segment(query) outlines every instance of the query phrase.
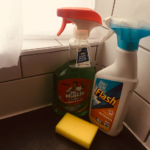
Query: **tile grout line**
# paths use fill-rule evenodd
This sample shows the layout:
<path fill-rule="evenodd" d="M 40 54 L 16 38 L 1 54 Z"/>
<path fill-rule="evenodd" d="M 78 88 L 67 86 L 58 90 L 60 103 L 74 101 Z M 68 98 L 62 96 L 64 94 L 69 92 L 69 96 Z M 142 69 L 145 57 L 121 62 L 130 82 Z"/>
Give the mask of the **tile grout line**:
<path fill-rule="evenodd" d="M 52 105 L 51 103 L 37 107 L 33 108 L 23 111 L 21 111 L 17 113 L 13 113 L 12 115 L 8 115 L 0 118 L 0 120 L 7 119 L 8 118 L 17 116 L 23 114 L 27 113 L 40 109 L 48 107 Z"/>
<path fill-rule="evenodd" d="M 42 53 L 44 52 L 32 54 L 25 55 L 19 56 L 22 57 L 31 56 L 36 55 L 47 54 L 51 53 L 60 52 L 69 51 L 69 49 L 65 49 L 67 50 L 60 50 L 62 51 L 58 50 L 59 51 L 46 52 Z M 95 47 L 99 45 L 94 45 L 90 47 Z"/>
<path fill-rule="evenodd" d="M 146 142 L 141 141 L 141 139 L 132 131 L 134 130 L 130 130 L 132 129 L 124 122 L 123 123 L 125 126 L 133 135 L 146 149 L 147 147 L 145 143 Z M 148 150 L 148 149 L 147 148 L 147 150 Z"/>
<path fill-rule="evenodd" d="M 63 46 L 61 42 L 58 41 L 60 40 L 55 39 L 57 42 Z"/>
<path fill-rule="evenodd" d="M 21 78 L 23 78 L 23 70 L 22 66 L 21 55 L 19 59 L 20 59 L 20 66 L 21 74 Z"/>
<path fill-rule="evenodd" d="M 135 91 L 133 92 L 136 94 L 144 101 L 149 105 L 150 105 L 150 102 L 149 102 L 138 93 Z"/>
<path fill-rule="evenodd" d="M 52 47 L 42 48 L 35 48 L 27 49 L 22 51 L 20 56 L 24 56 L 31 55 L 40 54 L 49 53 L 62 51 L 67 50 L 68 50 L 68 47 L 70 46 L 65 46 L 61 45 L 59 46 Z M 29 52 L 29 54 L 25 54 L 28 53 Z M 63 50 L 62 49 L 63 47 Z"/>
<path fill-rule="evenodd" d="M 97 45 L 96 47 L 95 58 L 94 57 L 95 61 L 96 62 L 97 55 L 98 47 Z M 96 66 L 96 63 L 95 64 Z"/>
<path fill-rule="evenodd" d="M 101 26 L 103 28 L 109 30 L 107 27 Z"/>
<path fill-rule="evenodd" d="M 147 141 L 150 136 L 150 130 L 149 130 L 147 135 L 144 141 L 145 143 Z"/>
<path fill-rule="evenodd" d="M 149 52 L 150 52 L 150 50 L 149 50 L 146 48 L 140 45 L 139 46 L 139 47 Z"/>
<path fill-rule="evenodd" d="M 31 78 L 41 76 L 46 75 L 53 74 L 53 72 L 49 72 L 49 73 L 40 74 L 31 76 L 25 77 L 23 79 Z"/>
<path fill-rule="evenodd" d="M 17 81 L 30 78 L 39 77 L 40 76 L 53 74 L 53 72 L 49 72 L 49 73 L 40 74 L 26 77 L 16 79 L 4 81 L 2 82 L 0 82 L 0 84 L 5 83 L 16 81 Z"/>
<path fill-rule="evenodd" d="M 62 45 L 52 47 L 40 48 L 35 48 L 27 49 L 22 51 L 20 56 L 22 57 L 25 56 L 33 55 L 40 54 L 51 53 L 65 51 L 69 50 L 69 46 L 63 46 L 61 43 L 62 42 L 59 42 L 60 41 L 56 39 L 57 43 L 58 42 Z M 99 45 L 96 43 L 91 43 L 95 45 L 91 45 L 94 46 Z M 60 49 L 63 48 L 63 50 Z"/>
<path fill-rule="evenodd" d="M 69 50 L 69 46 L 67 47 L 65 48 L 67 49 L 62 50 L 58 50 L 50 52 L 51 51 L 47 52 L 42 53 L 44 52 L 42 52 L 30 54 L 25 55 L 21 55 L 20 57 L 24 57 L 32 55 L 38 55 L 50 53 L 60 52 L 67 51 Z M 91 46 L 92 47 L 98 46 L 96 45 L 98 44 Z"/>
<path fill-rule="evenodd" d="M 30 56 L 33 55 L 38 55 L 51 53 L 60 52 L 64 51 L 68 51 L 70 49 L 65 49 L 67 50 L 60 50 L 62 51 L 58 50 L 59 51 L 46 52 L 42 53 L 44 52 L 31 54 L 25 55 L 20 56 L 22 57 Z"/>
<path fill-rule="evenodd" d="M 114 0 L 112 11 L 111 16 L 113 16 L 113 14 L 115 6 L 116 0 Z"/>

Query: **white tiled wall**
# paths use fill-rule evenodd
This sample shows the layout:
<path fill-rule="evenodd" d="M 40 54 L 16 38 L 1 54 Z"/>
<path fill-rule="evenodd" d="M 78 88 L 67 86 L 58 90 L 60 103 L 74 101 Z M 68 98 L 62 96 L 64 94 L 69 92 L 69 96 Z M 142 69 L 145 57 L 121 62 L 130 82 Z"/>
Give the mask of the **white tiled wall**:
<path fill-rule="evenodd" d="M 22 71 L 23 77 L 29 77 L 37 75 L 41 75 L 42 74 L 54 72 L 57 68 L 64 64 L 69 58 L 69 52 L 68 50 L 64 50 L 66 51 L 53 52 L 38 54 L 31 55 L 21 56 L 22 67 Z M 96 52 L 96 47 L 91 47 L 91 50 L 94 57 Z"/>
<path fill-rule="evenodd" d="M 14 66 L 10 68 L 4 68 L 0 69 L 0 82 L 3 82 L 13 80 L 22 78 L 21 73 L 20 65 L 20 61 L 19 59 L 18 66 Z"/>
<path fill-rule="evenodd" d="M 100 44 L 99 48 L 98 52 L 97 50 L 96 62 L 98 65 L 102 65 L 106 66 L 110 65 L 115 61 L 116 55 L 116 48 L 117 44 L 116 35 L 114 34 L 111 38 L 106 41 L 102 46 L 104 47 L 102 49 Z M 101 27 L 99 28 L 98 29 L 98 33 L 101 37 L 107 34 L 108 30 Z"/>
<path fill-rule="evenodd" d="M 98 13 L 99 13 L 102 18 L 102 19 L 107 17 L 111 15 L 112 14 L 112 10 L 114 2 L 114 0 L 96 0 L 95 3 L 95 9 L 94 10 Z M 107 27 L 104 23 L 103 21 L 103 26 Z"/>
<path fill-rule="evenodd" d="M 145 141 L 146 136 L 150 129 L 150 119 L 149 121 L 150 115 L 150 105 L 146 102 L 142 100 L 143 99 L 136 94 L 134 92 L 133 95 L 129 103 L 129 106 L 128 111 L 126 116 L 125 121 L 128 125 L 137 135 L 142 141 Z"/>
<path fill-rule="evenodd" d="M 53 74 L 48 74 L 46 75 L 38 76 L 30 78 L 20 79 L 22 80 L 16 80 L 0 84 L 0 119 L 5 118 L 10 116 L 28 111 L 47 105 L 51 103 L 52 97 L 52 92 L 49 92 L 53 90 Z"/>
<path fill-rule="evenodd" d="M 150 105 L 150 70 L 149 66 L 150 62 L 150 52 L 145 50 L 144 49 L 139 47 L 138 52 L 138 76 L 139 80 L 138 87 L 134 90 L 138 93 L 147 101 L 148 101 Z"/>
<path fill-rule="evenodd" d="M 137 136 L 143 144 L 149 146 L 150 149 L 150 94 L 150 66 L 149 68 L 150 60 L 150 37 L 146 37 L 140 41 L 140 46 L 138 50 L 138 73 L 139 83 L 130 101 L 130 105 L 126 117 L 125 121 L 128 126 Z M 113 1 L 114 3 L 114 8 L 111 1 L 106 1 L 106 3 L 102 0 L 97 0 L 100 6 L 96 6 L 95 9 L 99 14 L 102 11 L 102 17 L 106 15 L 103 14 L 107 14 L 107 16 L 111 16 L 111 11 L 113 16 L 118 16 L 135 17 L 141 19 L 150 23 L 150 16 L 149 18 L 150 10 L 150 0 L 117 0 Z M 109 40 L 105 42 L 104 47 L 103 49 L 98 50 L 97 54 L 97 64 L 99 69 L 103 65 L 107 67 L 108 65 L 112 64 L 115 60 L 115 56 L 116 56 L 115 52 L 117 43 L 116 36 L 112 36 Z M 100 27 L 96 28 L 98 34 L 100 35 L 104 35 L 108 30 L 104 28 Z M 99 7 L 100 9 L 103 5 L 108 5 L 110 10 L 98 10 Z M 104 23 L 103 26 L 105 27 Z"/>
<path fill-rule="evenodd" d="M 37 54 L 25 56 L 22 56 L 21 59 L 22 63 L 23 77 L 27 77 L 32 76 L 43 74 L 53 72 L 59 67 L 66 62 L 69 56 L 67 55 L 69 55 L 68 51 L 62 51 L 60 52 L 47 53 L 41 54 Z"/>

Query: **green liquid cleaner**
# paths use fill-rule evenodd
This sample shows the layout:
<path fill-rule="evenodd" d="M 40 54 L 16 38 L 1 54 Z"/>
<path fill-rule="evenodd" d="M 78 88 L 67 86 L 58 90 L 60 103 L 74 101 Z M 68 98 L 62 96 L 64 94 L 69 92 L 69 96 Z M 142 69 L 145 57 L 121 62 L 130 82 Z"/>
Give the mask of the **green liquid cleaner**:
<path fill-rule="evenodd" d="M 69 52 L 69 57 L 68 62 L 67 62 L 56 70 L 54 73 L 54 91 L 53 108 L 55 112 L 61 115 L 63 115 L 67 112 L 71 113 L 77 116 L 82 116 L 88 113 L 93 82 L 96 71 L 95 68 L 95 63 L 93 54 L 90 46 L 87 40 L 87 34 L 83 32 L 82 36 L 78 36 L 81 38 L 74 38 L 70 39 L 69 44 L 70 49 Z"/>
<path fill-rule="evenodd" d="M 83 68 L 75 67 L 76 63 L 76 61 L 71 61 L 67 63 L 66 63 L 55 71 L 54 76 L 54 91 L 53 108 L 55 112 L 61 115 L 63 115 L 67 112 L 69 112 L 77 116 L 82 116 L 88 113 L 90 100 L 94 77 L 95 75 L 95 67 L 87 67 Z"/>

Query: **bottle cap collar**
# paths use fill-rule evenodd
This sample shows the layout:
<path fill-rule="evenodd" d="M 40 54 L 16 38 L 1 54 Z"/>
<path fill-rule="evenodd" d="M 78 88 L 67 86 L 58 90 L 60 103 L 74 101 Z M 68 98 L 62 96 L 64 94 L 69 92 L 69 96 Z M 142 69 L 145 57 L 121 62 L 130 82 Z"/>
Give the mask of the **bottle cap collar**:
<path fill-rule="evenodd" d="M 80 39 L 84 39 L 88 38 L 88 30 L 77 30 L 75 26 L 74 28 L 74 37 Z"/>

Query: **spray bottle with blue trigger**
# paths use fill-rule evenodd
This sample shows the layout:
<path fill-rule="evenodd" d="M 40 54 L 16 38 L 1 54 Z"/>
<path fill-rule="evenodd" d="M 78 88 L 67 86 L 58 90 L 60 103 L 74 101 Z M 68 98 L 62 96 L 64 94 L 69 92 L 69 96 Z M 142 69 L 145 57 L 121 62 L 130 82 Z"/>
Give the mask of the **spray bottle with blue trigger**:
<path fill-rule="evenodd" d="M 115 136 L 119 134 L 123 128 L 123 123 L 128 107 L 128 103 L 131 99 L 132 94 L 138 83 L 137 72 L 137 51 L 140 39 L 150 35 L 150 24 L 147 23 L 138 19 L 133 18 L 117 17 L 112 16 L 105 19 L 104 21 L 106 25 L 110 28 L 107 35 L 100 41 L 103 42 L 110 38 L 116 32 L 118 45 L 117 49 L 116 58 L 115 62 L 111 65 L 100 71 L 96 73 L 94 83 L 91 99 L 90 107 L 90 111 L 89 115 L 91 122 L 99 126 L 99 129 L 108 135 Z"/>

